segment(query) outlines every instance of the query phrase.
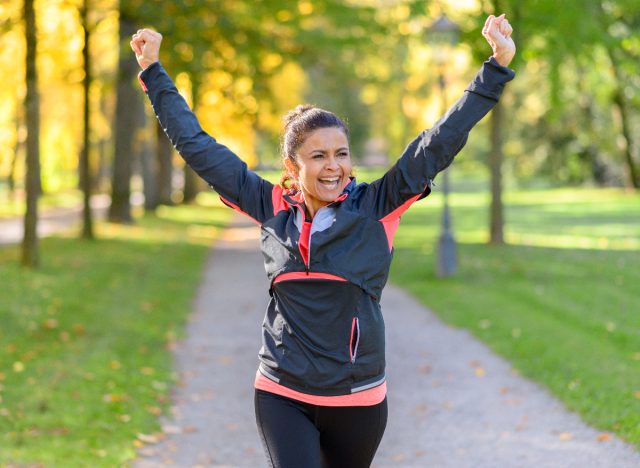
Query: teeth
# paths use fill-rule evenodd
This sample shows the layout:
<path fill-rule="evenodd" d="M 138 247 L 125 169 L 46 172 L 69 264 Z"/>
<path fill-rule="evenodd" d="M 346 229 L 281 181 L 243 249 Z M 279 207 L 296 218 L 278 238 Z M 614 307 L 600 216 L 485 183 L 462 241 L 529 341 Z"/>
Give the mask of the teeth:
<path fill-rule="evenodd" d="M 337 177 L 333 177 L 335 178 L 320 178 L 319 180 L 323 181 L 332 182 L 336 182 L 340 179 Z"/>

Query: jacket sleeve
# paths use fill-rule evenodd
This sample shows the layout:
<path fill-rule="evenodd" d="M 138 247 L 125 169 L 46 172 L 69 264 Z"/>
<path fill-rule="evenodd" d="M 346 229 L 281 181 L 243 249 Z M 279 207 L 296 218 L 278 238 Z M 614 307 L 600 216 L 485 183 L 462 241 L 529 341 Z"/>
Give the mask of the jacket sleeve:
<path fill-rule="evenodd" d="M 436 175 L 451 164 L 455 156 L 465 146 L 470 130 L 496 105 L 506 83 L 516 75 L 513 71 L 500 65 L 492 57 L 484 63 L 474 79 L 466 89 L 463 95 L 433 127 L 420 133 L 407 147 L 397 162 L 382 178 L 371 183 L 367 188 L 362 207 L 378 220 L 391 221 L 398 218 L 415 201 L 425 197 L 430 193 L 432 182 Z"/>
<path fill-rule="evenodd" d="M 139 80 L 150 100 L 158 120 L 173 145 L 184 159 L 211 187 L 215 189 L 226 204 L 251 217 L 260 224 L 273 215 L 273 199 L 274 185 L 247 169 L 247 164 L 225 146 L 219 143 L 202 129 L 196 117 L 178 91 L 173 82 L 160 63 L 156 62 L 140 73 Z"/>

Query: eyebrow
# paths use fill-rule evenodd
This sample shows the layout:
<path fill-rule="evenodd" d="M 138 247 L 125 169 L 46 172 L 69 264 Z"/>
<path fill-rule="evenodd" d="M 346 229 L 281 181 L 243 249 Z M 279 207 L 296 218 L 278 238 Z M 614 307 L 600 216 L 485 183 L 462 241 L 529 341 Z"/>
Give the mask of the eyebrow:
<path fill-rule="evenodd" d="M 319 149 L 314 149 L 309 152 L 311 153 L 319 152 L 321 153 L 325 153 L 326 151 L 327 150 Z M 336 150 L 337 151 L 349 151 L 349 148 L 347 147 L 341 147 Z"/>

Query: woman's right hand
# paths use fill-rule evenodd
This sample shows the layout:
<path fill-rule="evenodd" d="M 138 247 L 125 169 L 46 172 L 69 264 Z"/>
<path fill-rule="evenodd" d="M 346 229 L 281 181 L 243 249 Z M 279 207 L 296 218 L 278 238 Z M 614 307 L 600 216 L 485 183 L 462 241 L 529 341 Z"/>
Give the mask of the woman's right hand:
<path fill-rule="evenodd" d="M 143 70 L 153 63 L 159 61 L 159 50 L 162 39 L 162 35 L 155 31 L 148 29 L 139 29 L 132 37 L 130 45 L 136 56 L 138 63 Z"/>
<path fill-rule="evenodd" d="M 493 56 L 500 65 L 507 67 L 514 57 L 516 50 L 515 44 L 511 36 L 513 29 L 504 14 L 497 17 L 491 15 L 488 17 L 483 28 L 482 33 L 485 38 L 490 45 L 493 51 Z"/>

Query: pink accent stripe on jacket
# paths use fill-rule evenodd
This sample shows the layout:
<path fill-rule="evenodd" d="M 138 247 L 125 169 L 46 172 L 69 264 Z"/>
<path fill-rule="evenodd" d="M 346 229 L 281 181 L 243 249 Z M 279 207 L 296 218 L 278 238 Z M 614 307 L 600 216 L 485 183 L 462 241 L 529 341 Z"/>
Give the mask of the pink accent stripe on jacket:
<path fill-rule="evenodd" d="M 386 395 L 386 381 L 379 385 L 370 389 L 360 392 L 346 395 L 332 396 L 320 396 L 305 394 L 285 387 L 267 378 L 258 369 L 256 376 L 254 385 L 256 389 L 262 390 L 299 401 L 319 406 L 331 406 L 335 407 L 350 406 L 370 406 L 378 404 L 382 402 Z"/>

